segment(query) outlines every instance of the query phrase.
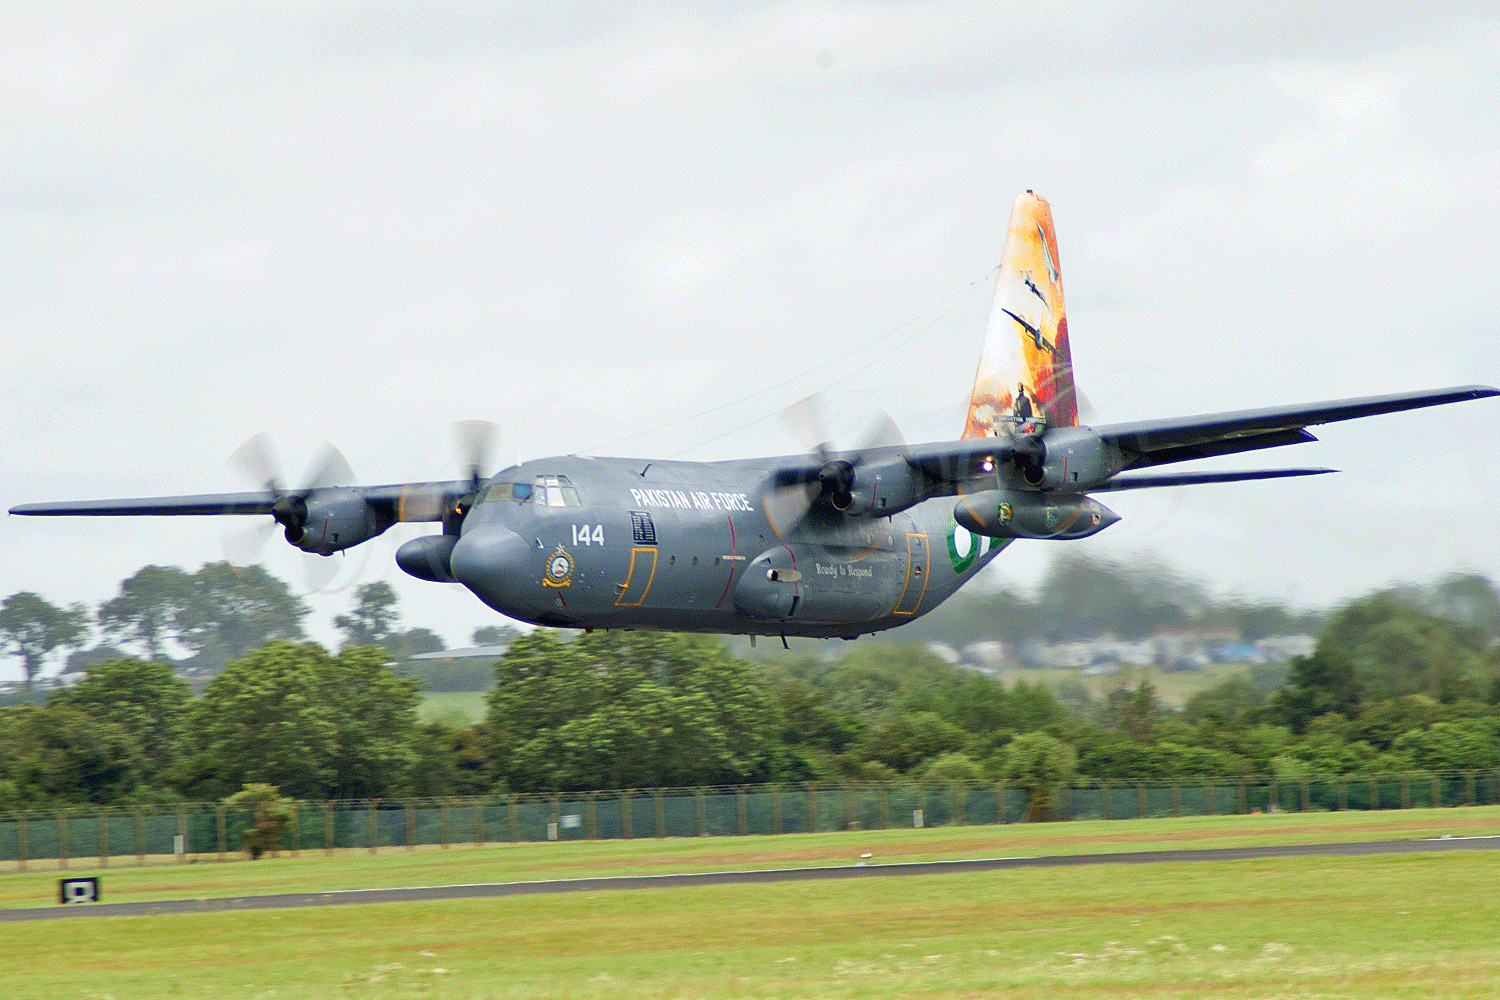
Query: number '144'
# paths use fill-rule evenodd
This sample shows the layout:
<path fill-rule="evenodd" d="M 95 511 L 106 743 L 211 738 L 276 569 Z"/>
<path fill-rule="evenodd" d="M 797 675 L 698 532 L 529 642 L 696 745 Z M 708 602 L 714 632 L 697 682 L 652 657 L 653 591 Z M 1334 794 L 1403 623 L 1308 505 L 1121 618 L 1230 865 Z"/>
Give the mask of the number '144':
<path fill-rule="evenodd" d="M 574 545 L 582 545 L 586 546 L 595 545 L 605 545 L 603 525 L 574 525 L 572 527 Z"/>

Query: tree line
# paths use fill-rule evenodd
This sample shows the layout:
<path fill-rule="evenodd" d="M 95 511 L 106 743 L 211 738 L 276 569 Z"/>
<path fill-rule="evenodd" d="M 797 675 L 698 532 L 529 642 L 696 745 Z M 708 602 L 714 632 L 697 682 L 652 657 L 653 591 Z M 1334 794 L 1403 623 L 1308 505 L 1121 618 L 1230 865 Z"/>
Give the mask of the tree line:
<path fill-rule="evenodd" d="M 311 610 L 284 582 L 257 565 L 239 567 L 223 561 L 206 564 L 191 574 L 177 567 L 147 566 L 122 582 L 119 594 L 92 610 L 80 603 L 61 608 L 35 592 L 17 592 L 0 601 L 0 649 L 21 661 L 28 692 L 52 656 L 72 650 L 66 669 L 73 672 L 89 665 L 132 655 L 150 662 L 165 661 L 173 644 L 188 654 L 177 666 L 184 671 L 211 674 L 275 640 L 298 641 L 307 639 L 304 624 Z M 348 645 L 374 645 L 399 659 L 444 648 L 444 640 L 426 628 L 400 629 L 396 593 L 387 583 L 378 582 L 358 587 L 351 613 L 333 619 Z"/>
<path fill-rule="evenodd" d="M 602 631 L 573 637 L 542 629 L 516 637 L 495 664 L 484 722 L 468 727 L 419 722 L 420 681 L 392 671 L 388 650 L 353 644 L 335 655 L 315 644 L 276 640 L 233 661 L 195 697 L 167 663 L 124 658 L 91 665 L 80 684 L 53 693 L 46 704 L 0 709 L 0 808 L 218 799 L 260 782 L 298 798 L 375 798 L 822 780 L 1013 780 L 1041 785 L 1074 776 L 1109 779 L 1360 773 L 1500 767 L 1500 647 L 1488 624 L 1495 591 L 1468 578 L 1463 620 L 1433 611 L 1454 586 L 1370 595 L 1332 615 L 1310 656 L 1236 675 L 1169 709 L 1145 679 L 1123 684 L 1097 698 L 1076 685 L 1009 684 L 952 666 L 916 647 L 864 643 L 832 662 L 818 658 L 758 663 L 738 657 L 715 637 Z"/>

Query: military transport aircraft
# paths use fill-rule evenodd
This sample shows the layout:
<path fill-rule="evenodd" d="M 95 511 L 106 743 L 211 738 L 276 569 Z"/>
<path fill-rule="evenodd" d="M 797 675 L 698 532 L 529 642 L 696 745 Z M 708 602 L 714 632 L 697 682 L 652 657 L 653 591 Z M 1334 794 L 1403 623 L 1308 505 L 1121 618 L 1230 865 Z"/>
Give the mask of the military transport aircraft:
<path fill-rule="evenodd" d="M 1161 472 L 1162 465 L 1313 441 L 1308 426 L 1500 394 L 1494 387 L 1472 386 L 1093 427 L 1079 425 L 1056 237 L 1048 202 L 1027 190 L 1014 203 L 967 420 L 959 439 L 928 444 L 835 450 L 826 444 L 803 456 L 705 463 L 566 456 L 522 463 L 485 479 L 476 460 L 468 480 L 373 486 L 316 485 L 287 492 L 268 474 L 263 492 L 21 505 L 10 513 L 29 515 L 271 515 L 294 547 L 325 556 L 368 541 L 398 522 L 440 522 L 443 531 L 408 541 L 395 554 L 399 567 L 421 580 L 461 583 L 497 612 L 537 625 L 761 635 L 849 638 L 902 625 L 939 605 L 1015 539 L 1075 539 L 1093 535 L 1119 519 L 1092 495 L 1129 489 L 1314 475 L 1333 470 L 1310 468 L 1247 471 Z"/>

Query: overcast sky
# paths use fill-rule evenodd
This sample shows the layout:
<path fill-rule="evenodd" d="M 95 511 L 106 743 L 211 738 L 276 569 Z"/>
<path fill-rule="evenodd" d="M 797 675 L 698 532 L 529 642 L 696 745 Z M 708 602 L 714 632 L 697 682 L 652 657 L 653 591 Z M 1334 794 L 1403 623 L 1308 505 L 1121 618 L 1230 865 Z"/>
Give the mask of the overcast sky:
<path fill-rule="evenodd" d="M 844 434 L 879 407 L 915 442 L 959 434 L 1010 204 L 1031 187 L 1053 204 L 1078 382 L 1099 423 L 1500 380 L 1500 18 L 1489 4 L 1204 5 L 928 3 L 89 5 L 5 3 L 0 9 L 0 509 L 23 502 L 247 489 L 224 460 L 248 436 L 269 431 L 294 482 L 323 439 L 339 445 L 364 483 L 458 477 L 450 423 L 480 417 L 504 426 L 495 464 L 570 452 L 709 459 L 791 453 L 802 445 L 773 415 L 818 389 Z M 1341 476 L 1106 496 L 1125 520 L 1078 548 L 1105 558 L 1158 558 L 1222 590 L 1317 606 L 1385 584 L 1471 569 L 1500 580 L 1500 402 L 1484 401 L 1322 429 L 1320 443 L 1221 463 L 1227 466 L 1328 465 Z M 0 520 L 0 595 L 31 589 L 57 603 L 103 601 L 146 563 L 196 567 L 221 557 L 222 519 L 6 519 Z M 455 646 L 496 617 L 464 591 L 405 578 L 384 537 L 354 551 L 345 573 L 396 584 L 408 625 L 429 625 Z M 991 579 L 1026 586 L 1053 550 L 1037 541 L 1009 549 Z M 312 596 L 314 634 L 330 642 L 348 590 Z M 266 553 L 271 571 L 300 581 L 300 556 L 274 538 Z"/>

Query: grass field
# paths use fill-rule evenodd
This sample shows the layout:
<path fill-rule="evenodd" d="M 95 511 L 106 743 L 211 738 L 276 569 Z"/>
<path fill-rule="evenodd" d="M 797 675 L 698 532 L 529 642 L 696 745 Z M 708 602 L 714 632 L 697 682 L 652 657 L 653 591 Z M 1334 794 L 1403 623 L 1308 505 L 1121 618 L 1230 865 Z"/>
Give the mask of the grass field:
<path fill-rule="evenodd" d="M 279 997 L 769 997 L 975 996 L 1488 997 L 1500 991 L 1500 901 L 1492 889 L 1500 854 L 1463 852 L 1442 855 L 1110 866 L 812 883 L 640 890 L 410 904 L 10 924 L 0 954 L 0 993 L 9 998 Z M 283 891 L 846 863 L 868 850 L 880 861 L 1375 839 L 1500 832 L 1500 809 L 1480 808 L 1361 814 L 1310 814 L 840 833 L 803 836 L 513 845 L 322 856 L 110 870 L 103 874 L 106 900 L 186 898 Z M 42 905 L 55 892 L 55 871 L 0 876 L 1 906 Z"/>
<path fill-rule="evenodd" d="M 446 692 L 426 691 L 422 693 L 422 699 L 419 706 L 419 718 L 424 723 L 439 721 L 456 728 L 466 727 L 483 721 L 487 710 L 485 699 L 486 691 Z"/>

